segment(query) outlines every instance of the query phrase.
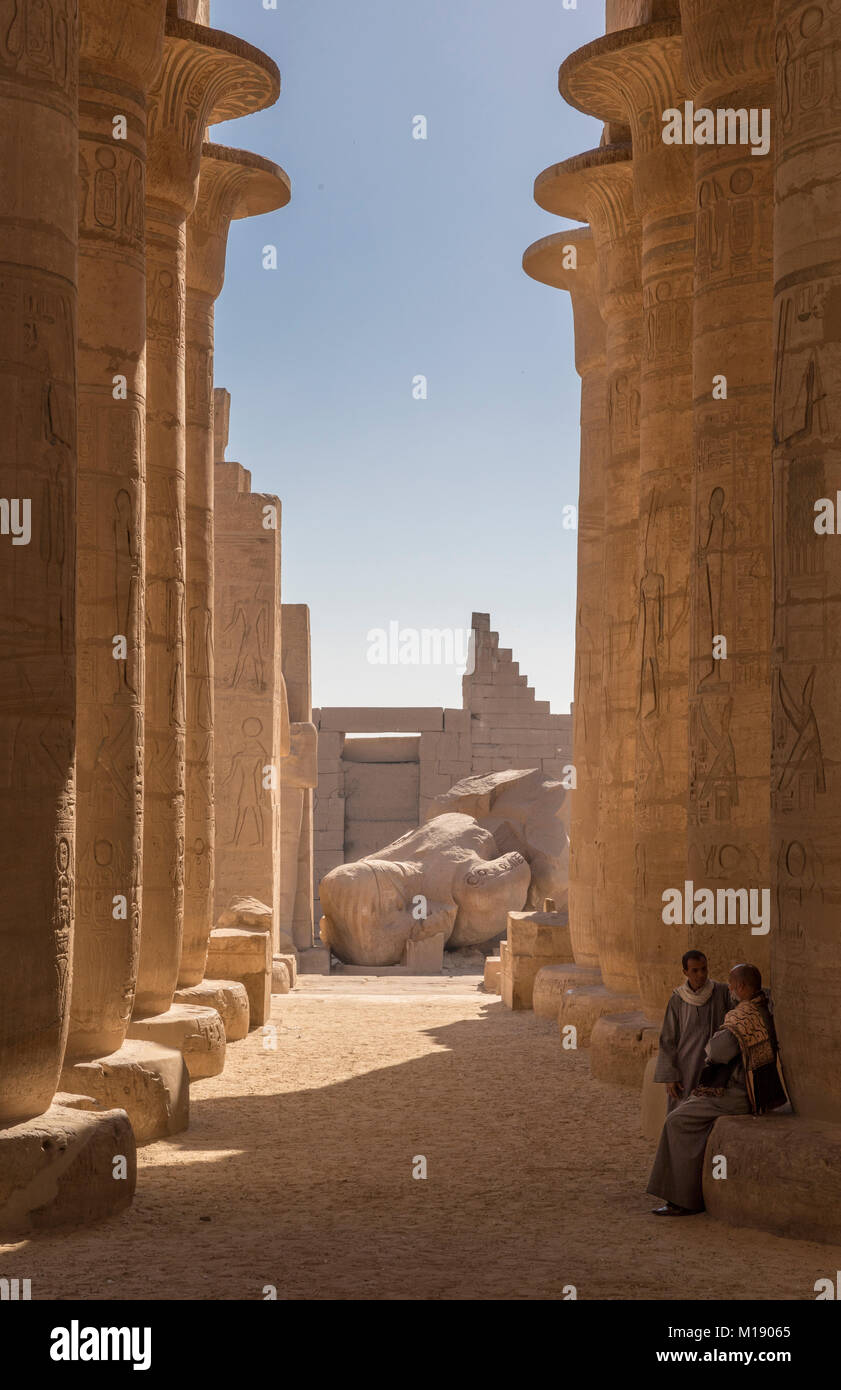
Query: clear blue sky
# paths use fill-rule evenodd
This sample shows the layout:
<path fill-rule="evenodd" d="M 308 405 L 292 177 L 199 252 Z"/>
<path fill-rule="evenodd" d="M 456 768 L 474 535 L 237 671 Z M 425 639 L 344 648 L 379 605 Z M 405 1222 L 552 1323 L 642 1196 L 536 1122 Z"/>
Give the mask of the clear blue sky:
<path fill-rule="evenodd" d="M 233 224 L 229 243 L 226 285 L 217 307 L 216 382 L 232 391 L 230 458 L 251 468 L 255 490 L 277 493 L 283 501 L 283 600 L 310 604 L 313 639 L 313 700 L 316 705 L 461 705 L 460 678 L 452 667 L 370 665 L 367 635 L 372 628 L 465 628 L 473 611 L 486 611 L 539 695 L 562 713 L 572 699 L 576 534 L 561 528 L 562 507 L 577 500 L 579 380 L 574 369 L 569 296 L 531 281 L 521 270 L 521 254 L 533 240 L 571 225 L 535 207 L 532 181 L 544 167 L 599 143 L 599 123 L 566 107 L 557 91 L 557 68 L 566 55 L 604 31 L 604 0 L 579 0 L 575 11 L 555 0 L 283 0 L 270 12 L 257 0 L 212 0 L 212 23 L 269 52 L 282 70 L 282 95 L 273 110 L 213 128 L 214 140 L 265 154 L 292 177 L 292 202 L 277 214 Z M 278 246 L 278 270 L 263 270 L 260 251 L 267 242 Z M 428 377 L 429 399 L 412 400 L 412 378 Z M 412 139 L 412 117 L 428 119 L 428 140 Z"/>

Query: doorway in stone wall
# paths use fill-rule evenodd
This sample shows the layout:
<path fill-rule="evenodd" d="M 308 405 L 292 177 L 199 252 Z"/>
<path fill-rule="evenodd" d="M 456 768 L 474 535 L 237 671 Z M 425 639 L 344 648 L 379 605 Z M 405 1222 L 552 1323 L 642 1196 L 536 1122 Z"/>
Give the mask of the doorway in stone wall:
<path fill-rule="evenodd" d="M 419 824 L 420 766 L 420 733 L 402 733 L 370 735 L 347 733 L 344 739 L 341 762 L 344 791 L 344 857 L 346 863 L 372 854 Z"/>

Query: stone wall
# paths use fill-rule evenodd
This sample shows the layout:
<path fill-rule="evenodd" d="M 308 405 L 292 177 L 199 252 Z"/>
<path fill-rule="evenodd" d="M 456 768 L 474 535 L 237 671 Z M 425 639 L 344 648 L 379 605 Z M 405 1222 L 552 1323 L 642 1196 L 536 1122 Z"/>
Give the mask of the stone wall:
<path fill-rule="evenodd" d="M 462 778 L 475 774 L 529 767 L 560 778 L 572 762 L 572 715 L 551 713 L 549 702 L 538 700 L 510 650 L 499 648 L 499 634 L 491 630 L 489 614 L 472 614 L 475 645 L 473 671 L 463 677 L 463 709 L 336 707 L 313 710 L 313 719 L 318 729 L 318 783 L 314 813 L 315 921 L 319 921 L 318 883 L 331 869 L 374 852 L 422 822 L 431 802 Z"/>

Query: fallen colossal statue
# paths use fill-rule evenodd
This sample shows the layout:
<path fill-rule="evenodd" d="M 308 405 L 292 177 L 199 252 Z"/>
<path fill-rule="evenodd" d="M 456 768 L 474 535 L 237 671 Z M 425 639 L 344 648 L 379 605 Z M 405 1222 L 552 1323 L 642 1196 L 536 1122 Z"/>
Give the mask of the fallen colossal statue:
<path fill-rule="evenodd" d="M 474 817 L 479 825 L 491 831 L 500 853 L 517 849 L 530 865 L 531 879 L 526 908 L 541 911 L 546 898 L 552 898 L 559 909 L 566 908 L 569 864 L 568 816 L 569 804 L 564 784 L 536 770 L 510 770 L 465 778 L 434 800 L 427 813 L 427 821 L 444 813 L 457 811 Z"/>
<path fill-rule="evenodd" d="M 568 841 L 565 825 L 565 790 L 562 784 L 529 769 L 464 779 L 434 803 L 425 823 L 374 854 L 334 869 L 321 880 L 320 893 L 324 914 L 320 936 L 346 964 L 378 966 L 405 964 L 410 948 L 439 937 L 448 950 L 494 943 L 506 933 L 508 912 L 539 906 L 550 896 L 562 907 L 566 904 Z"/>
<path fill-rule="evenodd" d="M 530 870 L 523 856 L 516 850 L 500 854 L 494 836 L 468 815 L 449 813 L 412 830 L 372 856 L 334 868 L 321 882 L 320 892 L 324 915 L 320 935 L 344 963 L 364 965 L 394 965 L 402 962 L 407 944 L 443 935 L 444 945 L 452 949 L 497 939 L 505 932 L 508 911 L 522 909 L 529 890 Z"/>

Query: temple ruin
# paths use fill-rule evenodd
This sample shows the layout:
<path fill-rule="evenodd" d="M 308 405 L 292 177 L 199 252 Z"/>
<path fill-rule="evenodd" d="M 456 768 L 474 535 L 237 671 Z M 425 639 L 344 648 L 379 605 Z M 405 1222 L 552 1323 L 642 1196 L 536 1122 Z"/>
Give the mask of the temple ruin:
<path fill-rule="evenodd" d="M 581 478 L 574 754 L 579 780 L 571 822 L 570 932 L 575 964 L 554 963 L 534 995 L 590 1046 L 593 1075 L 643 1088 L 643 1122 L 655 1137 L 660 1127 L 650 1080 L 663 1011 L 682 951 L 699 946 L 719 980 L 740 959 L 758 964 L 771 993 L 793 1114 L 719 1120 L 707 1150 L 732 1157 L 728 1182 L 703 1181 L 708 1210 L 732 1223 L 837 1242 L 841 1227 L 818 1175 L 837 1164 L 841 1135 L 837 1050 L 838 947 L 832 924 L 839 864 L 836 829 L 841 785 L 834 770 L 836 645 L 831 635 L 840 560 L 816 520 L 837 485 L 832 388 L 838 360 L 830 307 L 841 264 L 832 215 L 839 200 L 839 103 L 833 68 L 841 43 L 839 15 L 795 0 L 733 6 L 718 0 L 608 0 L 606 35 L 570 55 L 560 66 L 559 89 L 565 101 L 604 123 L 599 146 L 542 171 L 534 186 L 539 206 L 586 226 L 548 236 L 525 251 L 524 268 L 533 278 L 571 293 L 581 394 Z M 772 909 L 769 931 L 727 917 L 666 925 L 663 895 L 686 884 L 718 901 L 745 890 L 767 893 Z M 665 138 L 665 121 L 692 111 L 728 114 L 725 139 Z M 750 135 L 749 112 L 769 119 L 775 155 Z"/>
<path fill-rule="evenodd" d="M 283 210 L 293 196 L 289 176 L 270 158 L 216 142 L 217 127 L 275 105 L 281 76 L 270 54 L 212 26 L 208 0 L 17 0 L 0 34 L 0 301 L 0 622 L 0 1242 L 17 1242 L 51 1227 L 85 1227 L 130 1208 L 137 1182 L 137 1150 L 189 1128 L 191 1084 L 221 1076 L 236 1043 L 278 1048 L 271 1001 L 318 974 L 322 1012 L 331 1008 L 331 949 L 349 968 L 441 972 L 444 949 L 489 948 L 483 987 L 513 1013 L 531 1012 L 588 1051 L 591 1077 L 625 1089 L 647 1137 L 659 1134 L 665 1102 L 652 1073 L 664 1011 L 683 951 L 700 947 L 719 981 L 738 960 L 758 964 L 771 996 L 791 1107 L 783 1113 L 718 1119 L 706 1152 L 705 1205 L 724 1224 L 841 1245 L 836 1173 L 841 1161 L 841 752 L 841 628 L 841 433 L 835 389 L 841 369 L 841 0 L 606 0 L 606 32 L 561 62 L 560 97 L 601 124 L 599 143 L 538 173 L 533 192 L 539 208 L 577 224 L 529 245 L 522 264 L 531 279 L 570 295 L 581 400 L 574 702 L 568 715 L 540 700 L 485 613 L 475 613 L 461 708 L 313 707 L 310 606 L 283 601 L 282 497 L 253 489 L 249 468 L 227 458 L 231 395 L 214 381 L 214 319 L 232 222 Z M 719 911 L 751 897 L 768 904 L 768 920 Z M 306 1100 L 355 1087 L 317 1073 Z M 710 1176 L 711 1154 L 728 1157 L 728 1182 Z M 689 905 L 678 924 L 663 909 L 672 894 Z M 298 1135 L 312 1111 L 294 1110 Z"/>

